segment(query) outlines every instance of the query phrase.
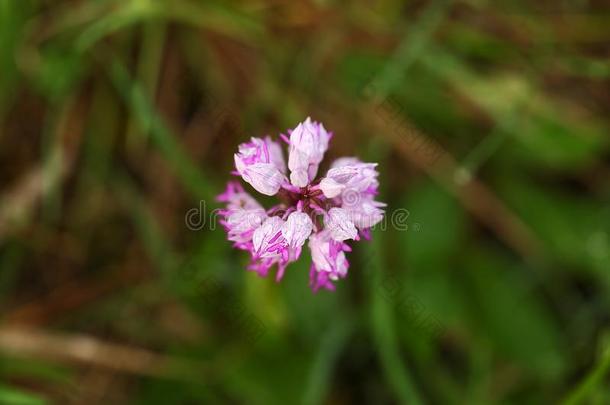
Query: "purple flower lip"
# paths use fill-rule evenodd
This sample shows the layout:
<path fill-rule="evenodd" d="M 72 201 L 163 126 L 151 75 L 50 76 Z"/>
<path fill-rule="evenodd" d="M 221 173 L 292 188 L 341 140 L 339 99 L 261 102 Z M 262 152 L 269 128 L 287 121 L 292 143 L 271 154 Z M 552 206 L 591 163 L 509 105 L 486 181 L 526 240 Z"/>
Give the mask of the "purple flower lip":
<path fill-rule="evenodd" d="M 376 163 L 365 163 L 353 157 L 337 159 L 323 178 L 316 179 L 318 168 L 328 147 L 333 134 L 327 131 L 322 124 L 308 118 L 286 134 L 280 134 L 280 139 L 288 145 L 288 164 L 284 159 L 281 144 L 268 137 L 263 138 L 253 138 L 248 142 L 240 144 L 234 157 L 236 170 L 232 173 L 239 176 L 261 194 L 278 197 L 280 203 L 266 210 L 236 182 L 229 182 L 226 191 L 218 196 L 218 200 L 226 204 L 226 208 L 220 212 L 223 217 L 221 222 L 235 248 L 250 252 L 251 261 L 247 268 L 264 277 L 273 266 L 277 265 L 276 280 L 281 280 L 288 265 L 299 258 L 304 244 L 307 240 L 312 262 L 310 273 L 310 286 L 314 293 L 321 289 L 335 290 L 334 282 L 347 276 L 349 265 L 345 253 L 352 251 L 346 240 L 370 239 L 370 228 L 383 219 L 385 204 L 374 200 L 378 192 Z"/>

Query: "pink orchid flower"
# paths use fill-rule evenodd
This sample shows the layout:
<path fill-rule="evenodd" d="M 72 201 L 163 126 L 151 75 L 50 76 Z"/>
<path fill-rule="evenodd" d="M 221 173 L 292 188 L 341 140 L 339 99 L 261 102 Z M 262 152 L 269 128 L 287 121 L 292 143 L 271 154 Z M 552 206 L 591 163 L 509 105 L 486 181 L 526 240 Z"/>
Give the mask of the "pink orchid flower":
<path fill-rule="evenodd" d="M 264 277 L 273 266 L 277 266 L 276 280 L 280 281 L 284 275 L 286 267 L 300 257 L 302 248 L 307 240 L 312 262 L 310 273 L 310 286 L 314 292 L 322 289 L 335 290 L 334 282 L 347 275 L 349 265 L 345 253 L 352 250 L 346 240 L 360 240 L 361 236 L 368 237 L 371 228 L 383 219 L 385 204 L 375 200 L 378 190 L 378 172 L 374 163 L 365 163 L 353 157 L 340 158 L 336 160 L 323 178 L 315 179 L 332 135 L 322 124 L 308 118 L 295 128 L 288 131 L 289 136 L 279 135 L 288 145 L 288 164 L 286 165 L 280 144 L 269 137 L 254 138 L 240 145 L 234 157 L 237 174 L 257 191 L 268 196 L 277 195 L 283 202 L 266 210 L 236 182 L 230 182 L 225 192 L 218 197 L 219 201 L 226 203 L 226 208 L 220 212 L 223 217 L 221 223 L 236 248 L 250 252 L 251 260 L 248 269 Z"/>

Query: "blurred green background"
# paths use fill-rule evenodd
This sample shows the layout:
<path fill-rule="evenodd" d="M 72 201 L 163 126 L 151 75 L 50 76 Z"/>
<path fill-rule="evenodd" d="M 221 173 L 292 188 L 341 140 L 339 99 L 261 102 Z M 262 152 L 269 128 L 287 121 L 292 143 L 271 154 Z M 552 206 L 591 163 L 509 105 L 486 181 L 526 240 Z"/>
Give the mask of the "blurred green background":
<path fill-rule="evenodd" d="M 0 404 L 610 404 L 610 5 L 603 1 L 493 1 L 298 0 L 294 1 L 102 0 L 0 0 Z M 310 116 L 336 133 L 326 159 L 354 155 L 380 164 L 381 200 L 388 203 L 386 226 L 376 229 L 372 241 L 352 244 L 350 276 L 338 283 L 336 292 L 310 293 L 307 250 L 279 284 L 246 271 L 247 254 L 232 249 L 222 230 L 208 219 L 230 174 L 236 145 L 252 136 L 277 135 Z"/>

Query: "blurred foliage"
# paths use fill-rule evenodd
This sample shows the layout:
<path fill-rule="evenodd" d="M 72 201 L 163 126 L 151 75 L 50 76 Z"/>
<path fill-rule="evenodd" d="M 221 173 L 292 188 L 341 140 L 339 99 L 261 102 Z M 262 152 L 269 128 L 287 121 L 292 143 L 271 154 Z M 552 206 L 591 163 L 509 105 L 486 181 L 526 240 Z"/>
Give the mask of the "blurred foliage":
<path fill-rule="evenodd" d="M 113 0 L 0 0 L 0 309 L 0 403 L 285 404 L 405 403 L 410 404 L 610 404 L 610 137 L 610 8 L 604 1 L 411 1 Z M 308 287 L 309 259 L 305 253 L 280 284 L 245 271 L 247 256 L 233 249 L 210 216 L 218 206 L 214 198 L 229 178 L 235 147 L 248 137 L 282 133 L 310 115 L 336 133 L 327 160 L 349 154 L 380 163 L 382 200 L 388 203 L 386 225 L 375 230 L 372 241 L 354 244 L 349 277 L 338 284 L 337 292 L 312 294 Z M 444 159 L 427 162 L 412 142 L 395 135 L 408 124 L 442 147 Z M 77 336 L 87 336 L 111 352 L 91 350 L 82 358 L 72 356 Z M 198 211 L 202 229 L 188 229 L 184 216 Z M 141 368 L 141 350 L 159 360 Z M 25 326 L 28 332 L 15 342 L 12 332 Z M 391 120 L 384 119 L 381 106 L 390 104 Z"/>

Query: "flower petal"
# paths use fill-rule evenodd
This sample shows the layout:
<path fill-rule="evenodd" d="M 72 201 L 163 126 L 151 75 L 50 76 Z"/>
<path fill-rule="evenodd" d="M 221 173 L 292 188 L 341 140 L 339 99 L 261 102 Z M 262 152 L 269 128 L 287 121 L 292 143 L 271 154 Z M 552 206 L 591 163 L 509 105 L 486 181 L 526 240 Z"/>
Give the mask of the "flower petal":
<path fill-rule="evenodd" d="M 227 209 L 231 210 L 240 208 L 247 209 L 264 209 L 252 196 L 248 194 L 238 182 L 229 182 L 225 191 L 216 197 L 218 201 L 227 203 Z"/>
<path fill-rule="evenodd" d="M 309 183 L 309 177 L 306 170 L 293 170 L 290 175 L 290 180 L 293 185 L 299 187 L 304 187 L 308 185 Z"/>
<path fill-rule="evenodd" d="M 273 248 L 280 244 L 284 240 L 279 240 L 281 237 L 281 231 L 284 221 L 275 215 L 274 217 L 270 217 L 254 232 L 252 240 L 253 242 L 253 253 L 259 257 L 270 257 L 277 256 L 278 252 Z"/>
<path fill-rule="evenodd" d="M 294 212 L 288 216 L 288 217 L 282 228 L 282 234 L 290 247 L 295 248 L 301 247 L 310 235 L 313 228 L 313 223 L 309 215 L 303 212 Z"/>
<path fill-rule="evenodd" d="M 355 225 L 360 229 L 364 229 L 372 227 L 378 223 L 383 219 L 384 213 L 383 209 L 380 209 L 385 206 L 385 204 L 371 199 L 372 198 L 363 198 L 358 203 L 349 209 L 349 215 Z"/>
<path fill-rule="evenodd" d="M 290 145 L 288 163 L 288 167 L 293 174 L 290 176 L 292 184 L 299 187 L 305 187 L 314 178 L 317 173 L 318 166 L 322 159 L 327 149 L 331 134 L 326 131 L 322 124 L 313 121 L 308 117 L 305 121 L 299 124 L 290 134 Z"/>
<path fill-rule="evenodd" d="M 349 265 L 346 259 L 344 252 L 347 248 L 346 244 L 332 240 L 328 231 L 321 231 L 310 236 L 309 245 L 312 257 L 312 261 L 316 271 L 321 272 L 327 272 L 330 279 L 335 280 L 346 276 Z"/>
<path fill-rule="evenodd" d="M 320 182 L 319 186 L 323 193 L 325 197 L 329 198 L 333 198 L 339 196 L 346 186 L 343 184 L 339 183 L 335 180 L 333 178 L 325 177 Z"/>
<path fill-rule="evenodd" d="M 339 190 L 349 189 L 353 192 L 364 192 L 368 194 L 376 194 L 378 185 L 377 179 L 378 173 L 375 168 L 377 164 L 371 163 L 353 163 L 331 168 L 327 173 L 326 177 L 320 182 L 320 187 L 327 198 L 333 198 L 337 196 Z"/>
<path fill-rule="evenodd" d="M 364 163 L 355 157 L 342 157 L 342 158 L 335 159 L 331 165 L 331 169 L 334 168 L 351 165 L 354 165 Z"/>
<path fill-rule="evenodd" d="M 283 154 L 281 146 L 279 142 L 273 141 L 268 135 L 264 140 L 267 146 L 269 154 L 269 158 L 270 162 L 274 164 L 278 169 L 282 173 L 286 173 L 286 165 Z"/>
<path fill-rule="evenodd" d="M 281 170 L 285 170 L 283 159 L 279 146 L 268 137 L 265 140 L 253 137 L 249 142 L 240 144 L 238 148 L 238 153 L 234 154 L 235 168 L 245 181 L 252 185 L 256 190 L 265 195 L 273 195 L 277 193 L 282 183 L 288 182 Z"/>
<path fill-rule="evenodd" d="M 269 195 L 269 196 L 274 195 L 278 192 L 281 186 L 286 180 L 285 176 L 278 170 L 276 166 L 270 163 L 256 163 L 246 167 L 240 174 L 245 181 L 252 185 L 252 187 L 262 194 Z"/>
<path fill-rule="evenodd" d="M 357 230 L 352 221 L 348 212 L 344 209 L 335 207 L 330 209 L 325 220 L 326 229 L 328 229 L 333 240 L 337 241 L 341 241 L 349 239 L 355 239 L 357 236 Z"/>

